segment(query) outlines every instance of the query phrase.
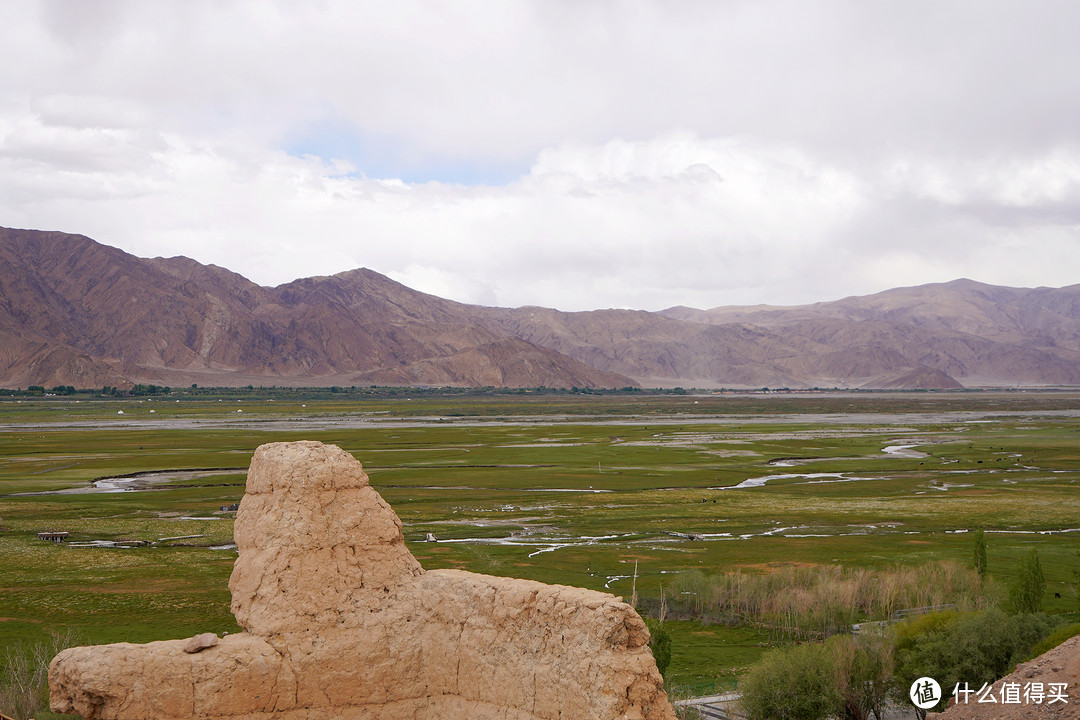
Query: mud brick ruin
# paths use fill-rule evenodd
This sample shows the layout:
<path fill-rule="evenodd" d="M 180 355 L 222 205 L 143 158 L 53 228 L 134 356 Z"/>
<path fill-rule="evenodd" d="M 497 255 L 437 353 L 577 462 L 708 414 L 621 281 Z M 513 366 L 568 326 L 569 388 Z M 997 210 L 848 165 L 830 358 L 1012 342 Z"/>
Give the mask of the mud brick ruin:
<path fill-rule="evenodd" d="M 79 714 L 86 720 L 274 719 L 295 720 L 675 720 L 648 645 L 648 631 L 635 610 L 610 594 L 454 570 L 424 571 L 405 546 L 400 521 L 387 503 L 371 488 L 359 462 L 339 448 L 314 442 L 264 444 L 254 455 L 235 526 L 238 557 L 229 583 L 233 612 L 245 632 L 220 638 L 208 633 L 184 640 L 71 648 L 56 656 L 49 671 L 52 711 Z"/>

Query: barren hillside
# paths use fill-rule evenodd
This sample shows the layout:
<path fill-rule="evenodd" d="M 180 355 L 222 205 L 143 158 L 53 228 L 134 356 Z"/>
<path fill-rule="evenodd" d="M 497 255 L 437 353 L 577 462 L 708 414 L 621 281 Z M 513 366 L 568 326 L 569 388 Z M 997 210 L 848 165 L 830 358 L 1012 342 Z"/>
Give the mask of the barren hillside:
<path fill-rule="evenodd" d="M 415 291 L 369 269 L 353 269 L 328 277 L 304 278 L 273 288 L 259 286 L 233 272 L 182 257 L 142 259 L 78 235 L 0 228 L 0 387 L 67 384 L 83 387 L 137 383 L 227 385 L 266 384 L 286 385 L 379 384 L 479 386 L 620 387 L 624 386 L 946 388 L 965 386 L 1080 385 L 1080 287 L 1024 289 L 998 287 L 962 280 L 797 307 L 672 308 L 662 312 L 611 310 L 569 313 L 540 307 L 496 308 L 467 305 Z"/>

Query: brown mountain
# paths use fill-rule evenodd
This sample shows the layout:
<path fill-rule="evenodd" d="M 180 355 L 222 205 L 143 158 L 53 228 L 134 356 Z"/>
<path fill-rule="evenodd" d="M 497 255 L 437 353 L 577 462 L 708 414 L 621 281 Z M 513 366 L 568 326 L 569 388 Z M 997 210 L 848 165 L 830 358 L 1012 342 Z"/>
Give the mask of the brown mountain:
<path fill-rule="evenodd" d="M 636 384 L 628 377 L 595 369 L 549 349 L 493 332 L 469 317 L 469 307 L 412 290 L 363 268 L 328 277 L 302 279 L 276 288 L 263 288 L 232 272 L 183 258 L 141 259 L 78 235 L 0 229 L 0 386 L 15 387 L 68 384 L 83 387 L 137 383 L 229 385 L 257 384 L 320 385 L 382 382 L 398 384 L 619 387 Z"/>
<path fill-rule="evenodd" d="M 806 352 L 787 361 L 789 367 L 814 367 L 822 371 L 820 347 L 842 347 L 863 357 L 888 349 L 914 369 L 925 368 L 943 373 L 969 386 L 1052 385 L 1080 385 L 1080 286 L 1026 289 L 994 286 L 963 279 L 945 283 L 894 289 L 872 295 L 795 307 L 721 307 L 706 311 L 675 307 L 661 313 L 670 318 L 721 326 L 742 322 L 780 334 Z M 876 388 L 883 374 L 871 379 Z"/>
<path fill-rule="evenodd" d="M 814 387 L 945 388 L 963 385 L 1080 385 L 1080 287 L 1026 289 L 997 287 L 963 280 L 797 307 L 674 308 L 658 313 L 618 310 L 569 313 L 537 307 L 510 309 L 465 305 L 415 291 L 367 269 L 352 270 L 329 277 L 306 278 L 273 288 L 261 287 L 228 270 L 180 257 L 141 259 L 77 235 L 0 228 L 0 385 L 8 387 L 67 384 L 84 387 L 135 383 L 227 385 L 285 385 L 376 384 L 483 386 L 620 387 L 628 385 L 706 387 Z"/>

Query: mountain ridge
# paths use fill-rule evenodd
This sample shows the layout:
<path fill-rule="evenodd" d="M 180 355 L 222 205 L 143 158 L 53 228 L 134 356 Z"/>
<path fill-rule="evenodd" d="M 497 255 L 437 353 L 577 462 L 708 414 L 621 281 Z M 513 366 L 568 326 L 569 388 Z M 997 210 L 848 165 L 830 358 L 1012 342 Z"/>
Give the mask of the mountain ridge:
<path fill-rule="evenodd" d="M 596 388 L 634 386 L 931 388 L 1080 385 L 1080 284 L 1059 288 L 1010 288 L 961 279 L 800 306 L 732 306 L 703 310 L 677 306 L 658 312 L 627 310 L 562 311 L 539 307 L 504 308 L 470 305 L 419 292 L 365 267 L 263 287 L 228 269 L 182 257 L 142 259 L 77 234 L 0 228 L 0 386 L 13 388 L 31 385 L 122 386 L 134 383 L 229 385 L 346 385 L 365 384 Z"/>

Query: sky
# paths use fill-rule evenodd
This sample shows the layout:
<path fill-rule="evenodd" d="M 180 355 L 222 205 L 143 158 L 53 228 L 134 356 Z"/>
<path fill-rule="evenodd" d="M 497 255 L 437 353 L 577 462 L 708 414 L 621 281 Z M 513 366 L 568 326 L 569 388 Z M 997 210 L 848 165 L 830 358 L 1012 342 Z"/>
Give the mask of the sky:
<path fill-rule="evenodd" d="M 1080 5 L 1064 1 L 932 0 L 458 0 L 447 2 L 340 0 L 5 0 L 0 7 L 0 226 L 76 232 L 142 257 L 182 255 L 228 268 L 266 286 L 365 266 L 419 290 L 464 302 L 511 307 L 537 305 L 571 311 L 614 307 L 657 310 L 677 305 L 802 304 L 963 277 L 997 285 L 1059 287 L 1080 282 Z"/>

